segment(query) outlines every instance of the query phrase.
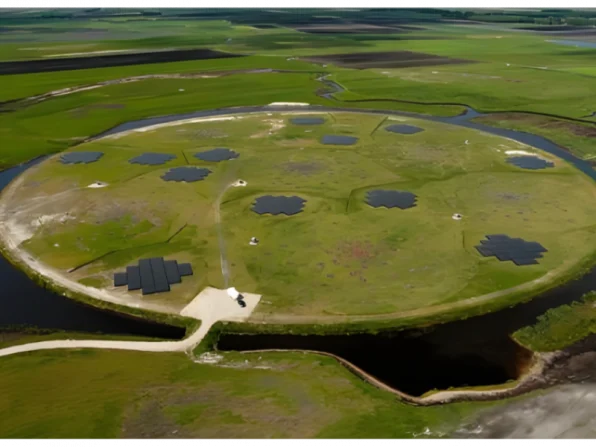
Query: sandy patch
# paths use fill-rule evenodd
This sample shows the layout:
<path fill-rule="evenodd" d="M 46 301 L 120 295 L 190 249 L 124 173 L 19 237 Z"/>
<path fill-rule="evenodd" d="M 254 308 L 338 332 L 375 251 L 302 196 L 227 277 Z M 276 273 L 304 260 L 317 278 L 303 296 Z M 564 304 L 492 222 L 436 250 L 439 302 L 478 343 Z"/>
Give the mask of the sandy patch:
<path fill-rule="evenodd" d="M 267 119 L 262 121 L 270 126 L 269 130 L 265 130 L 261 132 L 251 135 L 250 138 L 261 138 L 272 135 L 276 133 L 280 130 L 286 126 L 283 120 L 271 119 Z"/>
<path fill-rule="evenodd" d="M 244 298 L 246 305 L 244 308 L 240 307 L 236 301 L 230 298 L 226 291 L 210 287 L 207 287 L 188 304 L 180 313 L 180 315 L 195 318 L 200 320 L 213 322 L 218 321 L 244 321 L 248 319 L 260 301 L 261 295 L 241 292 Z"/>
<path fill-rule="evenodd" d="M 90 86 L 82 87 L 74 89 L 70 88 L 61 90 L 62 91 L 53 92 L 52 96 L 60 96 L 72 93 L 86 91 L 94 89 L 101 87 L 100 85 L 92 85 L 94 86 Z"/>
<path fill-rule="evenodd" d="M 120 138 L 135 132 L 146 132 L 166 127 L 170 127 L 188 124 L 204 122 L 221 121 L 228 121 L 233 120 L 242 119 L 242 117 L 230 116 L 221 116 L 223 117 L 198 118 L 194 118 L 163 123 L 131 130 L 121 132 L 103 137 L 103 138 L 114 139 Z"/>
<path fill-rule="evenodd" d="M 517 155 L 530 156 L 538 158 L 543 160 L 550 161 L 548 158 L 537 153 L 521 150 L 507 150 L 506 149 L 505 154 L 510 156 L 513 155 Z"/>
<path fill-rule="evenodd" d="M 108 186 L 108 183 L 96 181 L 96 182 L 93 183 L 87 186 L 87 188 L 91 188 L 94 189 L 99 188 L 103 188 Z"/>
<path fill-rule="evenodd" d="M 194 363 L 205 364 L 216 364 L 220 362 L 224 358 L 222 355 L 212 352 L 207 352 L 202 354 L 198 357 L 198 358 L 194 360 Z"/>
<path fill-rule="evenodd" d="M 308 106 L 309 104 L 310 103 L 292 102 L 272 102 L 274 103 L 270 103 L 269 106 Z"/>

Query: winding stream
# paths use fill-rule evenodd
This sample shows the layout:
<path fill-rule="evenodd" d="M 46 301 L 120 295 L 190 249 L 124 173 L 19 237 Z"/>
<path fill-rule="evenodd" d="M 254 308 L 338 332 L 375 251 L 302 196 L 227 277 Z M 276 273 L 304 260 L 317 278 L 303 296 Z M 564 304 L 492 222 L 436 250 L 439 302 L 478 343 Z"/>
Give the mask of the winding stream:
<path fill-rule="evenodd" d="M 586 293 L 596 288 L 596 266 L 581 277 L 542 294 L 530 301 L 497 312 L 423 329 L 415 329 L 379 335 L 308 336 L 274 335 L 251 336 L 232 334 L 223 334 L 217 346 L 222 350 L 305 349 L 329 352 L 345 358 L 386 383 L 412 395 L 419 395 L 431 389 L 471 385 L 489 385 L 517 378 L 528 365 L 531 354 L 510 340 L 510 334 L 521 327 L 531 324 L 548 309 L 578 300 Z M 82 306 L 39 287 L 4 260 L 0 258 L 0 277 L 3 281 L 4 289 L 0 299 L 0 326 L 22 324 L 64 329 L 108 332 L 122 329 L 120 317 Z M 249 106 L 203 111 L 145 119 L 124 123 L 94 137 L 90 140 L 146 127 L 185 119 L 235 114 L 283 111 L 357 112 L 384 115 L 401 115 L 462 126 L 509 138 L 539 148 L 567 161 L 596 181 L 596 172 L 589 163 L 576 157 L 546 138 L 523 132 L 492 127 L 470 121 L 482 115 L 469 107 L 464 115 L 453 117 L 435 117 L 394 111 L 322 106 Z M 26 169 L 27 164 L 0 173 L 0 188 Z M 333 82 L 336 89 L 341 87 Z"/>

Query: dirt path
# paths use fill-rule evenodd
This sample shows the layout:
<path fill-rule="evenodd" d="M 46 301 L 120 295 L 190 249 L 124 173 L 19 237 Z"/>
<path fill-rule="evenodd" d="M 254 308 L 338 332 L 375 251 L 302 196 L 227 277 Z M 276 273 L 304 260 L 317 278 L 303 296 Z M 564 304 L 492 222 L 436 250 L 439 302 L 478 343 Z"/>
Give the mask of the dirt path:
<path fill-rule="evenodd" d="M 196 296 L 179 314 L 202 321 L 201 325 L 191 336 L 179 341 L 128 341 L 106 340 L 55 340 L 24 344 L 0 349 L 0 357 L 21 353 L 53 349 L 79 349 L 84 348 L 129 350 L 151 352 L 190 352 L 201 342 L 214 323 L 221 321 L 243 321 L 248 318 L 260 301 L 261 296 L 254 294 L 244 294 L 246 307 L 242 308 L 234 301 L 228 297 L 226 291 L 207 287 Z"/>
<path fill-rule="evenodd" d="M 223 197 L 229 188 L 233 187 L 235 183 L 230 183 L 223 188 L 216 200 L 214 205 L 215 221 L 218 237 L 221 270 L 225 286 L 227 289 L 229 285 L 229 277 L 230 275 L 227 255 L 221 220 L 221 204 Z"/>
<path fill-rule="evenodd" d="M 105 349 L 128 350 L 151 352 L 186 352 L 190 351 L 200 343 L 211 327 L 213 322 L 204 321 L 198 330 L 194 332 L 191 336 L 185 339 L 178 341 L 149 342 L 143 341 L 89 340 L 56 340 L 31 343 L 0 349 L 0 357 L 21 353 L 43 350 L 58 349 L 79 349 L 86 348 Z"/>

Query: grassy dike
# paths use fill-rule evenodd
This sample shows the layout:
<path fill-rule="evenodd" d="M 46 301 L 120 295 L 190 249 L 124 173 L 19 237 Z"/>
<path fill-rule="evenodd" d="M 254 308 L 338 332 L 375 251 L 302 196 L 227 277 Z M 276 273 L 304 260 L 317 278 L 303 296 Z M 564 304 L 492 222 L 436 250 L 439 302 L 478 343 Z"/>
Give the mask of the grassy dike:
<path fill-rule="evenodd" d="M 521 329 L 513 334 L 514 339 L 526 347 L 535 351 L 546 352 L 564 349 L 596 333 L 596 292 L 590 292 L 584 296 L 581 301 L 551 309 L 539 317 L 536 324 Z"/>

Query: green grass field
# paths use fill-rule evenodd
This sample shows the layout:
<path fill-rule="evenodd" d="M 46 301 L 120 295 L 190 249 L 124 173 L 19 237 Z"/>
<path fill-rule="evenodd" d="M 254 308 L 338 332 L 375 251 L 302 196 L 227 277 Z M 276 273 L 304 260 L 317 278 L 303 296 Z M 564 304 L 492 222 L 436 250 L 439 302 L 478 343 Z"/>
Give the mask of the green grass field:
<path fill-rule="evenodd" d="M 507 150 L 532 150 L 520 144 L 472 130 L 419 120 L 353 113 L 322 114 L 326 121 L 322 126 L 291 125 L 289 114 L 255 115 L 232 119 L 177 125 L 84 144 L 76 149 L 104 151 L 104 157 L 91 165 L 63 165 L 54 157 L 27 172 L 22 183 L 6 205 L 20 211 L 11 218 L 26 237 L 23 247 L 42 261 L 62 271 L 85 265 L 70 276 L 93 287 L 110 287 L 111 275 L 143 256 L 165 256 L 193 263 L 196 274 L 170 293 L 145 298 L 182 306 L 207 285 L 224 288 L 215 223 L 216 199 L 227 184 L 241 177 L 249 186 L 231 189 L 222 197 L 221 214 L 231 272 L 230 282 L 241 290 L 264 295 L 256 315 L 325 316 L 384 315 L 458 301 L 517 286 L 554 271 L 551 282 L 591 261 L 595 239 L 594 210 L 587 206 L 596 194 L 592 181 L 562 161 L 554 159 L 556 167 L 539 171 L 526 171 L 506 163 Z M 549 251 L 538 265 L 518 267 L 511 263 L 481 257 L 474 248 L 486 234 L 503 233 L 542 243 Z M 267 194 L 299 196 L 307 200 L 304 212 L 294 216 L 260 216 L 249 209 L 256 198 Z M 417 206 L 408 210 L 373 208 L 364 203 L 367 190 L 394 189 L 410 191 L 418 196 Z M 160 177 L 171 167 L 188 164 L 211 168 L 212 174 L 204 181 L 188 184 L 162 181 Z M 219 163 L 201 162 L 192 155 L 214 147 L 229 147 L 240 153 L 239 159 Z M 164 166 L 130 165 L 127 160 L 144 152 L 172 153 L 178 157 Z M 324 146 L 318 141 L 326 133 L 358 136 L 356 146 Z M 386 132 L 387 124 L 405 122 L 425 129 L 414 136 Z M 96 180 L 110 184 L 104 189 L 85 188 Z M 247 244 L 253 235 L 263 242 L 256 248 Z M 454 212 L 464 214 L 462 222 L 451 219 Z"/>
<path fill-rule="evenodd" d="M 218 365 L 195 364 L 181 354 L 151 354 L 128 352 L 83 350 L 79 351 L 44 352 L 0 358 L 0 418 L 0 436 L 6 438 L 369 438 L 445 437 L 474 411 L 496 405 L 492 403 L 465 403 L 434 407 L 415 407 L 399 402 L 394 396 L 377 389 L 353 375 L 334 360 L 323 356 L 293 353 L 243 354 L 226 353 Z"/>
<path fill-rule="evenodd" d="M 388 98 L 430 103 L 446 102 L 467 104 L 483 112 L 502 111 L 527 111 L 539 113 L 549 113 L 574 118 L 582 118 L 592 113 L 594 98 L 594 79 L 561 71 L 542 70 L 520 66 L 507 67 L 504 63 L 493 63 L 454 65 L 395 69 L 344 70 L 340 71 L 330 78 L 339 82 L 347 91 L 337 96 L 342 99 Z"/>
<path fill-rule="evenodd" d="M 590 293 L 581 301 L 551 309 L 539 318 L 537 323 L 519 330 L 513 334 L 516 340 L 531 349 L 544 352 L 563 349 L 587 337 L 596 332 L 596 294 Z"/>

